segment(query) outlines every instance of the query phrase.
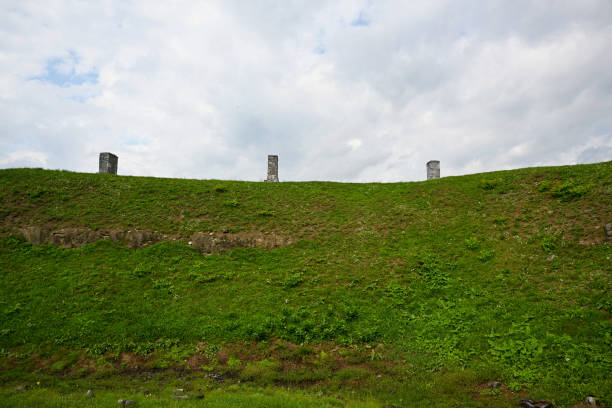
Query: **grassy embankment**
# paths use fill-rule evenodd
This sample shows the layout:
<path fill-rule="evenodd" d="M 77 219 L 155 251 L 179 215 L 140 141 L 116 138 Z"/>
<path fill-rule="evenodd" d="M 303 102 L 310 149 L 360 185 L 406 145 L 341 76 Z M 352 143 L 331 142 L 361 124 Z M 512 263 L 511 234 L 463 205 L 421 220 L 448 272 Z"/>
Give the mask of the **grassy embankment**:
<path fill-rule="evenodd" d="M 515 406 L 520 397 L 546 398 L 561 406 L 572 406 L 591 393 L 612 407 L 612 343 L 611 244 L 604 241 L 603 224 L 612 221 L 612 162 L 591 165 L 526 169 L 447 178 L 426 182 L 378 184 L 306 183 L 262 183 L 223 181 L 162 179 L 22 169 L 0 171 L 0 376 L 0 398 L 13 406 L 89 404 L 93 407 L 124 395 L 144 406 L 167 406 L 175 387 L 205 397 L 176 402 L 188 406 L 406 406 Z M 12 233 L 25 226 L 155 230 L 179 238 L 134 251 L 105 240 L 76 250 L 31 245 Z M 203 256 L 185 243 L 195 231 L 271 233 L 293 238 L 294 245 L 271 250 L 239 248 L 223 254 Z M 488 380 L 502 381 L 502 389 L 488 390 Z M 90 387 L 98 396 L 86 401 L 83 392 Z M 23 393 L 12 389 L 25 384 Z M 305 393 L 282 390 L 302 388 Z"/>

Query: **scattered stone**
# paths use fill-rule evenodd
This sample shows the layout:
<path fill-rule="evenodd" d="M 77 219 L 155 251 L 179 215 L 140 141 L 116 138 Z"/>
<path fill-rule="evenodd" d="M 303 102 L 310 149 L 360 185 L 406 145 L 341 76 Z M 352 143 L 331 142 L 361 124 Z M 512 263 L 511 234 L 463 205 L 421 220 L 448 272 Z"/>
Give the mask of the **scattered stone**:
<path fill-rule="evenodd" d="M 211 374 L 207 374 L 206 377 L 209 378 L 219 381 L 223 380 L 223 376 L 221 374 L 215 373 L 209 373 Z"/>
<path fill-rule="evenodd" d="M 85 394 L 85 396 L 90 398 L 94 397 L 94 394 L 92 390 L 90 389 L 89 388 Z"/>
<path fill-rule="evenodd" d="M 586 401 L 587 404 L 592 405 L 599 405 L 599 402 L 595 397 L 591 396 L 587 396 Z"/>
<path fill-rule="evenodd" d="M 187 399 L 190 397 L 187 395 L 182 394 L 180 395 L 176 395 L 172 396 L 173 399 L 180 400 Z"/>
<path fill-rule="evenodd" d="M 487 383 L 488 388 L 493 389 L 499 388 L 502 384 L 501 382 L 495 381 L 491 381 Z"/>
<path fill-rule="evenodd" d="M 184 391 L 184 389 L 182 388 L 178 388 L 173 391 L 176 393 L 183 393 Z"/>
<path fill-rule="evenodd" d="M 118 404 L 125 407 L 126 406 L 134 405 L 136 401 L 130 400 L 119 399 L 118 402 Z"/>
<path fill-rule="evenodd" d="M 557 256 L 553 254 L 551 255 L 548 257 L 547 256 L 547 261 L 551 261 L 555 259 Z"/>
<path fill-rule="evenodd" d="M 17 392 L 24 392 L 28 387 L 25 385 L 19 385 L 15 387 L 14 386 L 14 391 Z"/>
<path fill-rule="evenodd" d="M 527 408 L 553 408 L 553 404 L 551 402 L 543 400 L 523 399 L 521 399 L 519 405 L 520 407 Z"/>
<path fill-rule="evenodd" d="M 612 240 L 612 223 L 608 223 L 604 225 L 604 230 L 607 240 Z"/>

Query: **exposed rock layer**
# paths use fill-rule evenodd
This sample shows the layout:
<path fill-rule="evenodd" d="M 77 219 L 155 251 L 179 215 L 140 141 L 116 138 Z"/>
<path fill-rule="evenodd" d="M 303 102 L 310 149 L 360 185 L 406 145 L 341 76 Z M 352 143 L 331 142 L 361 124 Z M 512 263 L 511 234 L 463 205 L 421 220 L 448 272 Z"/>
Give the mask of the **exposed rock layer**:
<path fill-rule="evenodd" d="M 34 245 L 49 243 L 62 248 L 77 248 L 89 243 L 105 240 L 111 240 L 116 243 L 127 246 L 133 249 L 141 248 L 159 242 L 178 238 L 148 230 L 130 230 L 126 231 L 116 230 L 94 230 L 87 228 L 64 228 L 56 230 L 47 230 L 40 227 L 34 226 L 23 228 L 18 231 L 26 240 Z M 226 233 L 196 232 L 191 237 L 190 244 L 204 254 L 213 254 L 226 252 L 232 249 L 249 247 L 265 249 L 270 249 L 289 245 L 294 241 L 290 238 L 271 234 L 241 232 L 243 233 Z"/>
<path fill-rule="evenodd" d="M 26 240 L 34 245 L 40 245 L 45 243 L 49 243 L 62 248 L 72 248 L 81 247 L 86 244 L 96 242 L 100 240 L 109 239 L 117 243 L 133 248 L 139 248 L 167 239 L 167 236 L 154 231 L 144 230 L 113 231 L 98 230 L 94 230 L 87 228 L 64 228 L 52 231 L 37 227 L 27 227 L 18 231 L 23 235 Z"/>

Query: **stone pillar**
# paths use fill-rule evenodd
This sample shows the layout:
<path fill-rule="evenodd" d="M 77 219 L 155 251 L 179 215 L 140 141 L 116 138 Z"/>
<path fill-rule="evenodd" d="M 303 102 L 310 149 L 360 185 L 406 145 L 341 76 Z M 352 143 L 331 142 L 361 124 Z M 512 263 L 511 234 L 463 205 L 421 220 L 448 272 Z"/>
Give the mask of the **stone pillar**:
<path fill-rule="evenodd" d="M 279 182 L 278 173 L 278 156 L 276 155 L 268 155 L 268 166 L 267 177 L 266 182 Z"/>
<path fill-rule="evenodd" d="M 99 173 L 117 174 L 118 162 L 118 156 L 108 152 L 104 152 L 99 154 Z"/>
<path fill-rule="evenodd" d="M 436 160 L 432 160 L 428 162 L 426 166 L 427 170 L 427 180 L 435 179 L 439 179 L 440 177 L 440 161 Z"/>

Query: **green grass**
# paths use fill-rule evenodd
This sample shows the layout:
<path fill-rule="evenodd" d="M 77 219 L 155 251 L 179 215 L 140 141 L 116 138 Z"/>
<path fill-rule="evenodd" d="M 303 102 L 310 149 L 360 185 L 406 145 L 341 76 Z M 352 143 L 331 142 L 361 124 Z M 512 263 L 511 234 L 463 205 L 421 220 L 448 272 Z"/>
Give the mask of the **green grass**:
<path fill-rule="evenodd" d="M 298 183 L 263 183 L 142 178 L 28 169 L 0 170 L 0 379 L 8 385 L 0 391 L 11 406 L 31 405 L 66 406 L 84 396 L 63 389 L 69 382 L 84 378 L 94 384 L 112 381 L 92 406 L 126 391 L 121 378 L 139 373 L 168 373 L 154 383 L 167 385 L 182 375 L 221 389 L 202 401 L 179 401 L 196 406 L 362 406 L 374 403 L 402 406 L 513 406 L 521 396 L 550 399 L 557 406 L 572 406 L 591 393 L 612 406 L 612 338 L 611 247 L 603 235 L 603 226 L 612 214 L 612 162 L 589 165 L 525 169 L 458 177 L 418 183 L 352 184 L 318 182 Z M 87 227 L 94 229 L 152 229 L 178 238 L 133 251 L 106 240 L 68 251 L 47 245 L 33 246 L 13 233 L 26 226 Z M 295 244 L 272 250 L 237 248 L 222 254 L 203 256 L 185 242 L 196 231 L 266 232 L 291 237 Z M 13 393 L 13 385 L 35 383 L 37 377 L 45 378 L 44 389 Z M 482 392 L 481 385 L 492 379 L 504 382 L 504 392 Z M 161 406 L 171 400 L 161 396 L 139 402 L 144 406 Z M 219 384 L 205 377 L 208 373 L 224 376 Z M 307 394 L 288 392 L 284 387 L 305 388 Z M 251 386 L 270 387 L 263 395 Z"/>
<path fill-rule="evenodd" d="M 235 388 L 228 390 L 214 390 L 201 394 L 202 398 L 196 398 L 191 394 L 177 394 L 168 389 L 149 394 L 132 390 L 95 390 L 93 398 L 85 395 L 86 390 L 82 389 L 60 392 L 54 388 L 37 387 L 24 392 L 16 392 L 9 390 L 0 391 L 0 406 L 5 407 L 72 407 L 111 407 L 120 406 L 117 402 L 121 399 L 134 401 L 138 407 L 189 407 L 212 408 L 329 408 L 341 406 L 360 408 L 372 408 L 380 406 L 372 402 L 346 400 L 342 398 L 308 394 L 294 390 L 290 392 L 285 390 L 265 388 Z M 189 399 L 173 399 L 173 395 L 190 395 Z"/>

